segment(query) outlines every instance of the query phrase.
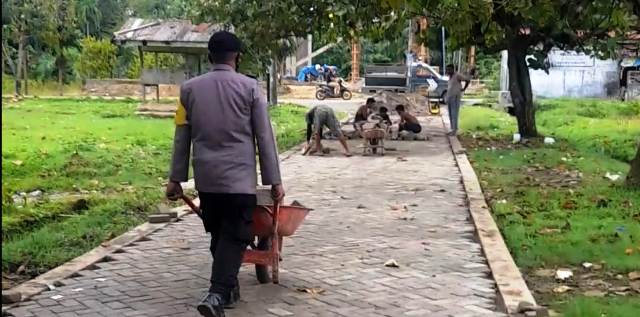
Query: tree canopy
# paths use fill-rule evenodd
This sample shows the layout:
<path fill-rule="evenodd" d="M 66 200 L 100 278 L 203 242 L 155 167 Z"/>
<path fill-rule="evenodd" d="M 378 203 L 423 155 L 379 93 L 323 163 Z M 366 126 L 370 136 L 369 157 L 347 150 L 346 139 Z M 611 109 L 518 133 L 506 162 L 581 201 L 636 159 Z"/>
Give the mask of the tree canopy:
<path fill-rule="evenodd" d="M 509 69 L 510 83 L 509 88 L 516 112 L 519 131 L 524 137 L 537 135 L 535 123 L 535 115 L 528 67 L 545 68 L 544 60 L 552 48 L 581 51 L 599 57 L 608 57 L 615 53 L 618 40 L 625 37 L 632 27 L 638 26 L 637 6 L 638 2 L 634 0 L 560 0 L 462 0 L 450 1 L 428 0 L 409 0 L 408 4 L 412 15 L 427 15 L 431 21 L 445 27 L 454 45 L 461 47 L 472 45 L 480 46 L 485 52 L 505 50 L 509 51 Z"/>

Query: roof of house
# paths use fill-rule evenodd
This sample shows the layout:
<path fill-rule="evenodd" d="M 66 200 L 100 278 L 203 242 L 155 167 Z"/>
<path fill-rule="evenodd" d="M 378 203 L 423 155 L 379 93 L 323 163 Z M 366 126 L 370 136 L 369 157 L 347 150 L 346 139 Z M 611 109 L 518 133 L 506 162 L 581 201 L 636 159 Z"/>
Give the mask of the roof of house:
<path fill-rule="evenodd" d="M 113 42 L 119 45 L 138 46 L 147 51 L 170 52 L 206 52 L 208 40 L 212 34 L 219 30 L 223 30 L 223 25 L 219 24 L 203 23 L 196 25 L 187 20 L 158 20 L 135 18 L 129 18 L 121 28 L 114 33 Z"/>

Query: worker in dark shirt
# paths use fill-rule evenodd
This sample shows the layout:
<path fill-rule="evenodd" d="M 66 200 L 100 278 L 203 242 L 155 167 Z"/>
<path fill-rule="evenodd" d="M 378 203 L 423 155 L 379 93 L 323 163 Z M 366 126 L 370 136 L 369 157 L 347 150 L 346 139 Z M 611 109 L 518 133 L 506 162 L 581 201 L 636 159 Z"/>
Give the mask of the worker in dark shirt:
<path fill-rule="evenodd" d="M 358 131 L 362 130 L 362 125 L 368 121 L 368 116 L 372 113 L 372 109 L 376 102 L 374 98 L 368 98 L 365 105 L 360 106 L 355 115 L 354 121 L 354 125 L 353 125 L 355 130 Z"/>
<path fill-rule="evenodd" d="M 305 147 L 304 154 L 322 153 L 322 147 L 321 143 L 322 129 L 326 126 L 339 140 L 344 150 L 343 154 L 348 157 L 353 156 L 350 152 L 345 138 L 340 129 L 340 123 L 332 109 L 325 105 L 318 105 L 309 110 L 305 116 L 307 127 L 306 139 L 307 143 Z M 311 141 L 313 135 L 313 147 Z"/>
<path fill-rule="evenodd" d="M 395 109 L 399 116 L 400 116 L 401 120 L 399 124 L 399 131 L 409 131 L 415 133 L 420 133 L 422 129 L 417 118 L 406 111 L 404 105 L 397 105 Z"/>
<path fill-rule="evenodd" d="M 378 115 L 382 120 L 382 122 L 389 126 L 393 125 L 392 124 L 392 122 L 388 114 L 388 109 L 385 107 L 380 107 Z"/>

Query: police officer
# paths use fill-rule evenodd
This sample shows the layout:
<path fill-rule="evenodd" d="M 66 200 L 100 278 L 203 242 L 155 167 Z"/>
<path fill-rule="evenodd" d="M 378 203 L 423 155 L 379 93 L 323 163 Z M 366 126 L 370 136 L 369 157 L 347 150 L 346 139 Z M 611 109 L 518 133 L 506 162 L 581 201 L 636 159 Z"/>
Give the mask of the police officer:
<path fill-rule="evenodd" d="M 212 35 L 208 43 L 209 59 L 213 65 L 210 72 L 187 81 L 181 86 L 179 103 L 175 118 L 176 126 L 172 162 L 166 194 L 169 199 L 177 201 L 183 194 L 180 183 L 188 180 L 188 169 L 191 146 L 193 150 L 192 162 L 196 187 L 198 191 L 205 229 L 211 233 L 211 252 L 214 258 L 209 291 L 197 307 L 201 315 L 209 317 L 224 317 L 224 307 L 230 307 L 240 298 L 237 277 L 244 252 L 253 237 L 251 233 L 252 213 L 256 206 L 256 144 L 259 154 L 262 184 L 271 186 L 272 199 L 280 201 L 284 197 L 277 150 L 265 99 L 256 80 L 236 72 L 242 50 L 242 44 L 234 34 L 222 30 Z"/>

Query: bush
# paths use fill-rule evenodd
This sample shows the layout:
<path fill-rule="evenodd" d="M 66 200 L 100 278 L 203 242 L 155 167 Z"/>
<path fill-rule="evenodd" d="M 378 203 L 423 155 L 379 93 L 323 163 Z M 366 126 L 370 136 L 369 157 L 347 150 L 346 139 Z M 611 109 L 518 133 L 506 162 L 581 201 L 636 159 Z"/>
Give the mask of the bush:
<path fill-rule="evenodd" d="M 75 66 L 80 77 L 85 79 L 89 78 L 102 79 L 111 77 L 111 73 L 116 62 L 116 47 L 107 39 L 98 40 L 92 37 L 86 37 L 81 42 L 81 52 Z"/>

